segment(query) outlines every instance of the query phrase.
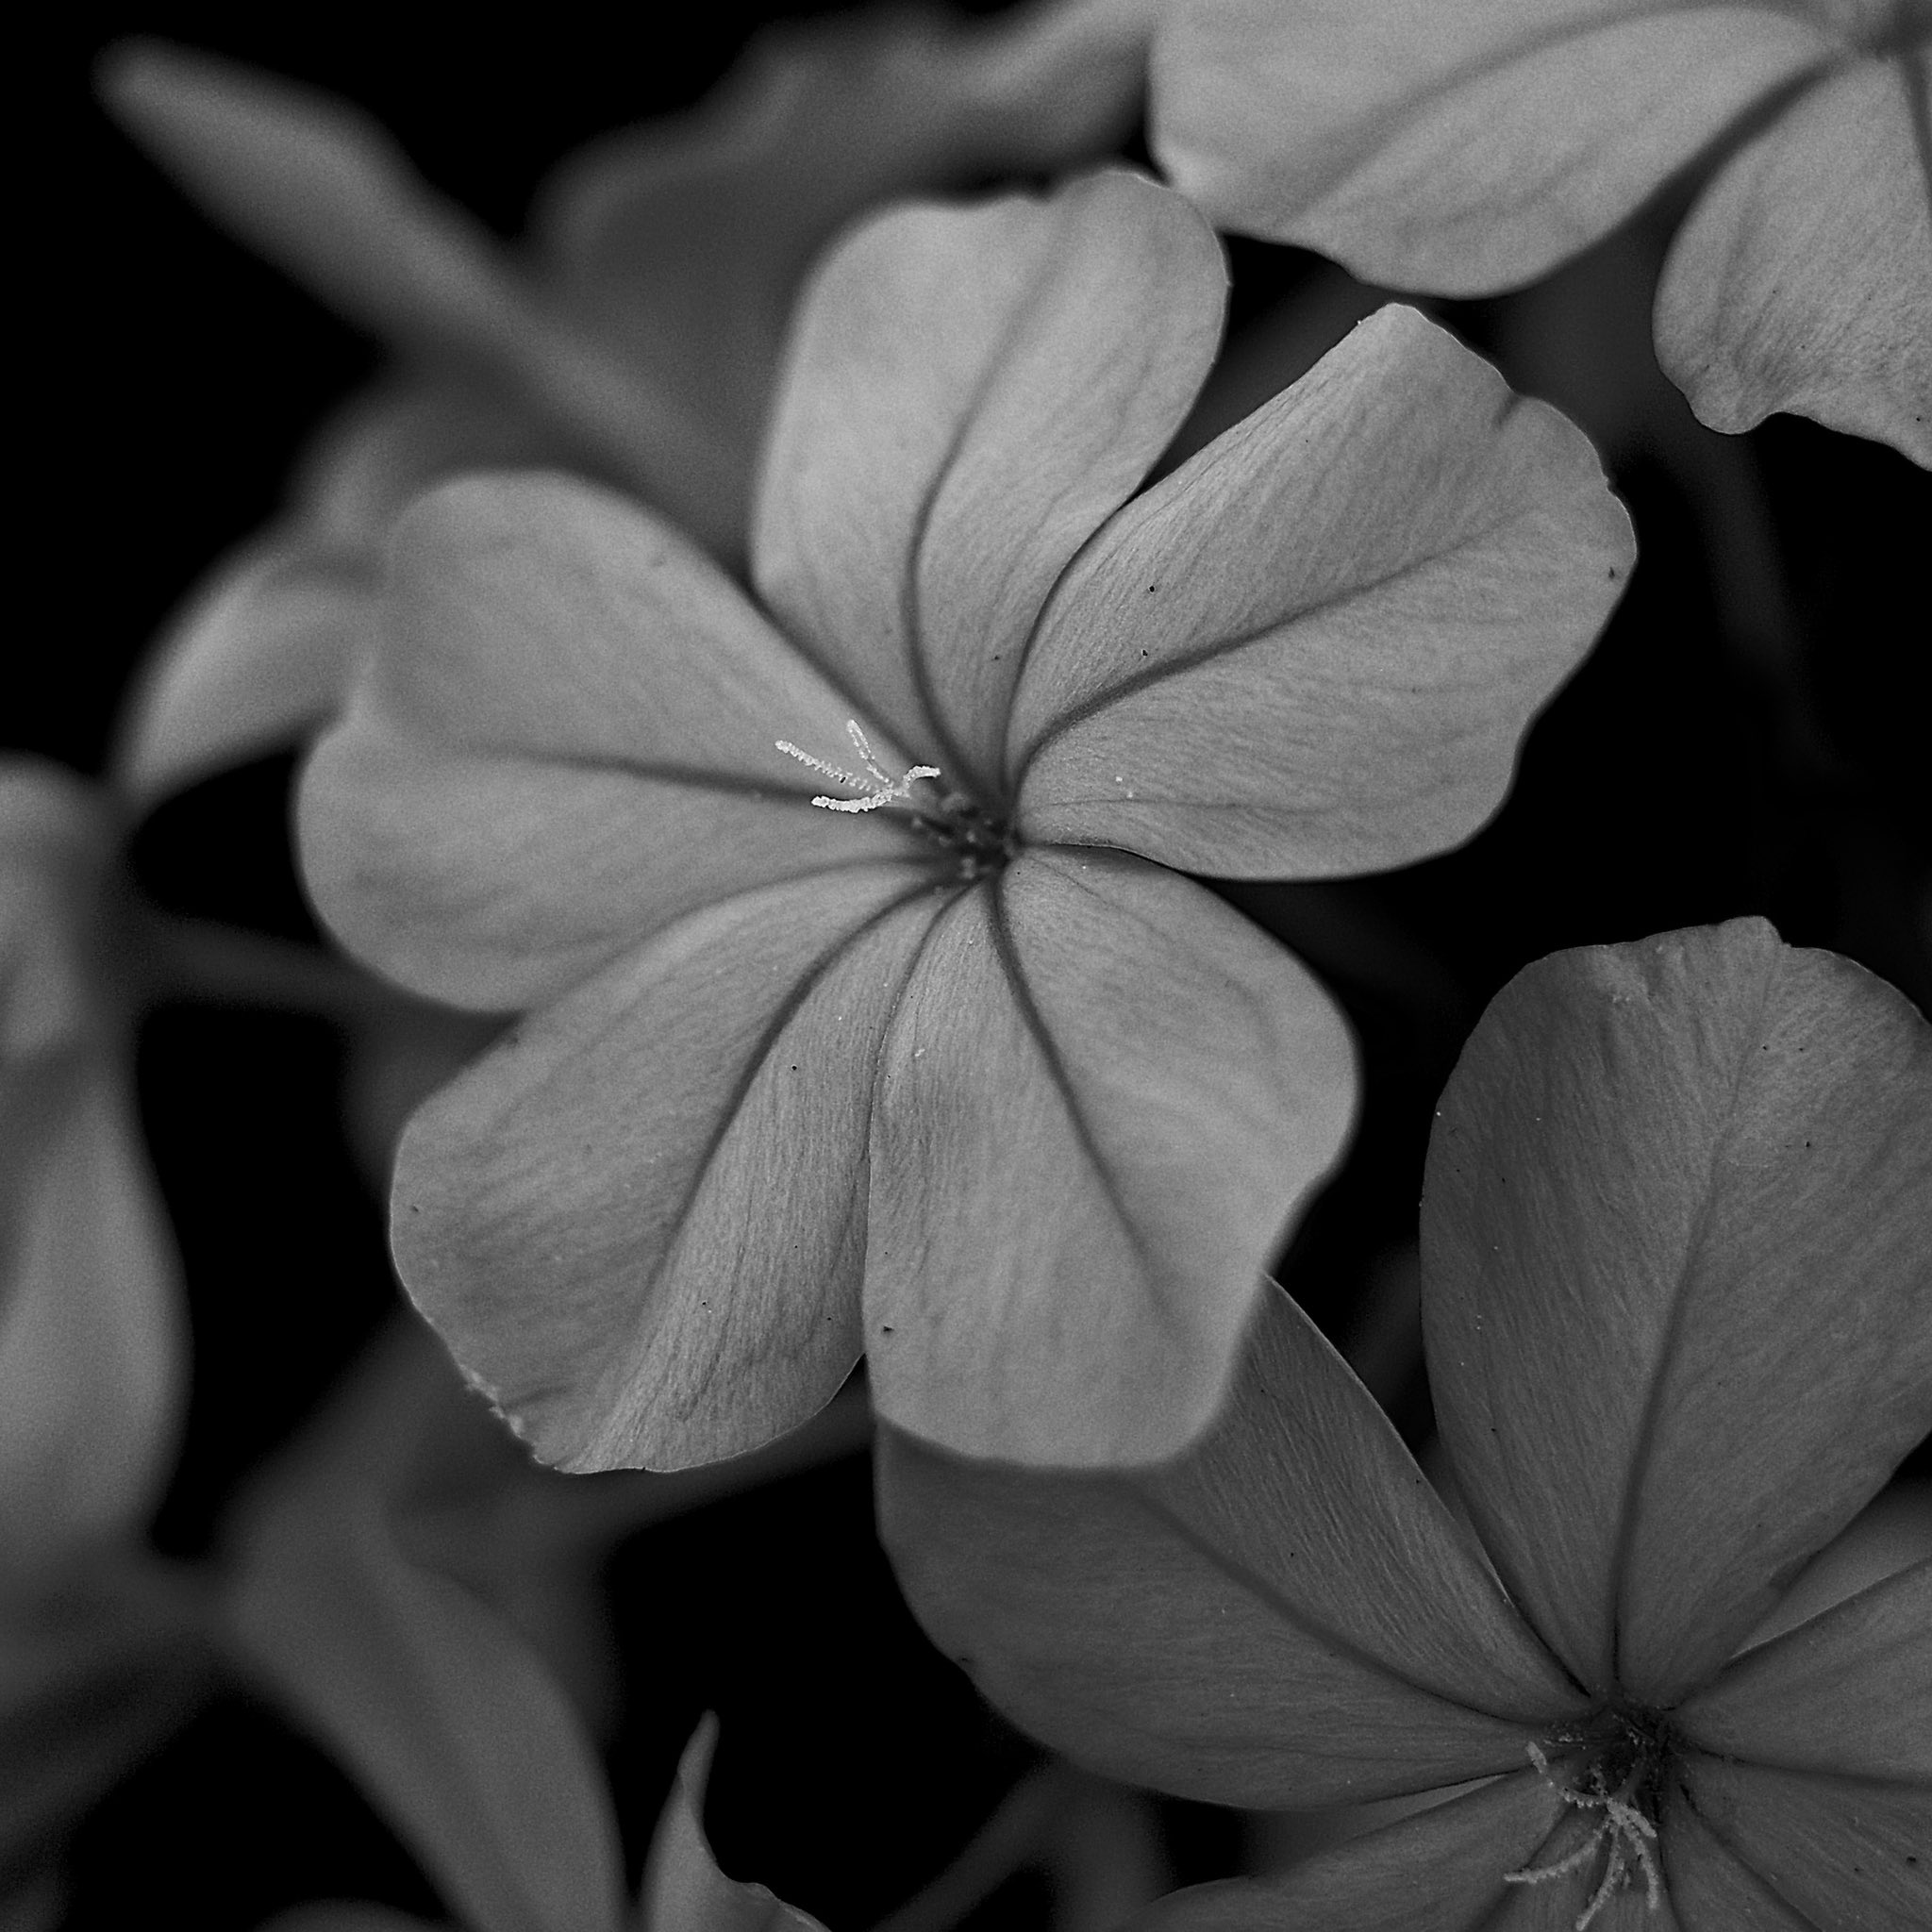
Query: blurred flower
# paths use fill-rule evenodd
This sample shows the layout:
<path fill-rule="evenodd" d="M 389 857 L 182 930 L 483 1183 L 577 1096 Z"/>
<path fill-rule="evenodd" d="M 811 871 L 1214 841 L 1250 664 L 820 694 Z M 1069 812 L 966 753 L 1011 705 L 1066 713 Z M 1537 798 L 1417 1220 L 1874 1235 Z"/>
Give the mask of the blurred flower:
<path fill-rule="evenodd" d="M 103 62 L 100 92 L 111 113 L 213 218 L 357 323 L 413 353 L 413 369 L 351 407 L 306 468 L 288 521 L 218 568 L 162 641 L 122 751 L 125 777 L 149 795 L 291 739 L 330 713 L 367 646 L 383 553 L 394 513 L 425 484 L 461 470 L 541 461 L 571 467 L 639 492 L 731 562 L 743 555 L 753 456 L 770 399 L 784 321 L 811 256 L 854 213 L 890 195 L 1061 167 L 1112 150 L 1139 116 L 1152 0 L 1050 0 L 985 23 L 902 9 L 768 30 L 711 98 L 685 117 L 608 137 L 565 163 L 541 195 L 528 251 L 512 260 L 473 217 L 435 196 L 379 128 L 346 105 L 225 61 L 138 42 Z"/>
<path fill-rule="evenodd" d="M 108 804 L 82 781 L 37 760 L 0 760 L 0 1600 L 17 1600 L 142 1524 L 170 1463 L 185 1394 L 185 1336 L 173 1248 L 139 1141 L 131 1096 L 130 1002 L 115 982 L 106 880 L 114 859 Z"/>
<path fill-rule="evenodd" d="M 172 1463 L 186 1394 L 187 1340 L 174 1248 L 146 1165 L 133 1108 L 129 995 L 114 917 L 112 814 L 103 795 L 58 767 L 17 757 L 0 760 L 0 1873 L 17 1875 L 192 1704 L 208 1663 L 192 1607 L 175 1578 L 146 1553 L 142 1535 Z"/>
<path fill-rule="evenodd" d="M 1191 1796 L 1267 1807 L 1357 1801 L 1486 1782 L 1271 1878 L 1181 1893 L 1139 1924 L 1463 1932 L 1494 1925 L 1905 1927 L 1931 1918 L 1932 1561 L 1920 1560 L 1786 1628 L 1763 1625 L 1795 1572 L 1857 1513 L 1932 1424 L 1932 1291 L 1923 1235 L 1932 1209 L 1932 1032 L 1896 991 L 1833 955 L 1786 948 L 1761 921 L 1558 955 L 1524 971 L 1491 1004 L 1444 1092 L 1430 1147 L 1423 1208 L 1424 1308 L 1438 1421 L 1479 1541 L 1452 1515 L 1341 1360 L 1286 1296 L 1272 1296 L 1229 1411 L 1192 1455 L 1148 1475 L 1083 1479 L 961 1463 L 895 1436 L 881 1459 L 881 1525 L 914 1608 L 1006 1712 L 1091 1766 Z"/>
<path fill-rule="evenodd" d="M 1155 149 L 1177 183 L 1223 225 L 1321 250 L 1378 285 L 1461 295 L 1490 293 L 1533 279 L 1602 237 L 1678 170 L 1710 154 L 1717 162 L 1675 240 L 1657 291 L 1658 358 L 1708 426 L 1738 432 L 1782 409 L 1887 442 L 1932 465 L 1932 8 L 1924 0 L 1748 0 L 1722 7 L 1637 5 L 1637 0 L 1523 0 L 1451 8 L 1424 0 L 1180 0 L 1164 17 L 1154 63 Z"/>
<path fill-rule="evenodd" d="M 1274 1242 L 1339 1156 L 1355 1100 L 1352 1051 L 1341 1014 L 1296 961 L 1171 866 L 1238 877 L 1344 874 L 1398 865 L 1466 839 L 1500 801 L 1525 723 L 1585 650 L 1628 572 L 1629 525 L 1578 434 L 1409 310 L 1387 309 L 1290 390 L 1129 504 L 1213 360 L 1225 279 L 1212 233 L 1180 196 L 1119 171 L 963 210 L 912 206 L 877 218 L 831 253 L 801 305 L 757 507 L 754 574 L 778 629 L 700 551 L 641 509 L 565 479 L 472 480 L 431 494 L 400 529 L 383 644 L 341 726 L 319 745 L 300 805 L 304 869 L 319 907 L 354 951 L 434 998 L 535 1014 L 416 1118 L 400 1153 L 392 1236 L 403 1278 L 472 1374 L 546 1459 L 577 1469 L 725 1456 L 796 1424 L 832 1395 L 864 1346 L 881 1412 L 950 1445 L 1075 1463 L 1169 1454 L 1208 1420 Z"/>

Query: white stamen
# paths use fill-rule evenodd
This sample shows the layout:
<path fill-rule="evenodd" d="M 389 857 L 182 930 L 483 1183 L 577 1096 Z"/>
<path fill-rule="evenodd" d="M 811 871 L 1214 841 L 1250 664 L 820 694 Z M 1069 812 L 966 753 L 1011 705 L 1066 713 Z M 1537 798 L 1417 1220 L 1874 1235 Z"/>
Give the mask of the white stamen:
<path fill-rule="evenodd" d="M 1637 1807 L 1621 1797 L 1603 1791 L 1580 1790 L 1556 1782 L 1545 1753 L 1533 1741 L 1526 1748 L 1537 1772 L 1548 1781 L 1566 1803 L 1582 1809 L 1600 1810 L 1605 1814 L 1585 1841 L 1572 1853 L 1548 1864 L 1504 1874 L 1505 1882 L 1532 1885 L 1558 1878 L 1583 1867 L 1607 1840 L 1607 1853 L 1603 1879 L 1574 1924 L 1575 1932 L 1587 1932 L 1624 1881 L 1633 1857 L 1644 1874 L 1647 1907 L 1654 1913 L 1661 1904 L 1660 1874 L 1650 1846 L 1657 1840 L 1657 1828 Z"/>
<path fill-rule="evenodd" d="M 866 735 L 856 720 L 847 720 L 847 733 L 870 777 L 863 779 L 808 753 L 788 741 L 775 741 L 775 748 L 824 776 L 862 795 L 845 799 L 817 794 L 810 802 L 815 807 L 843 813 L 868 812 L 909 797 L 914 782 L 941 777 L 941 769 L 927 765 L 913 765 L 895 782 L 880 766 Z"/>

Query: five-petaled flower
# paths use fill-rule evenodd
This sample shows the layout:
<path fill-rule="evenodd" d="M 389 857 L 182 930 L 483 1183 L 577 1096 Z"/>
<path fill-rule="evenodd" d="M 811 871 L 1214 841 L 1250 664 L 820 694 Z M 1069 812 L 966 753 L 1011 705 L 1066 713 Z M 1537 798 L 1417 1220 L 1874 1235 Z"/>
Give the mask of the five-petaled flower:
<path fill-rule="evenodd" d="M 1176 181 L 1223 225 L 1321 249 L 1378 287 L 1488 294 L 1534 278 L 1602 237 L 1679 170 L 1714 151 L 1718 162 L 1675 237 L 1657 289 L 1655 329 L 1660 361 L 1707 425 L 1738 432 L 1780 410 L 1887 441 L 1932 466 L 1932 0 L 1494 0 L 1481 7 L 1394 0 L 1181 0 L 1166 13 L 1154 67 L 1155 149 Z"/>
<path fill-rule="evenodd" d="M 1895 991 L 1835 956 L 1784 947 L 1762 921 L 1559 955 L 1525 970 L 1491 1006 L 1442 1095 L 1423 1200 L 1424 1329 L 1441 1439 L 1479 1544 L 1432 1489 L 1361 1386 L 1285 1295 L 1272 1298 L 1226 1415 L 1186 1458 L 1141 1475 L 1052 1474 L 969 1464 L 894 1437 L 880 1471 L 882 1526 L 914 1607 L 1001 1707 L 1036 1733 L 1112 1774 L 1231 1804 L 1306 1807 L 1485 1783 L 1268 1879 L 1176 1893 L 1148 1922 L 1166 1927 L 1470 1932 L 1505 1926 L 1859 1932 L 1932 1924 L 1932 1561 L 1924 1558 L 1784 1629 L 1762 1630 L 1799 1568 L 1849 1522 L 1932 1425 L 1932 1031 Z"/>
<path fill-rule="evenodd" d="M 383 641 L 342 724 L 317 748 L 300 806 L 305 869 L 325 916 L 363 958 L 438 998 L 530 1016 L 417 1117 L 400 1151 L 391 1225 L 402 1276 L 466 1368 L 546 1458 L 575 1468 L 722 1457 L 795 1424 L 829 1397 L 864 1348 L 882 1413 L 954 1448 L 1075 1464 L 1172 1453 L 1213 1413 L 1273 1244 L 1340 1154 L 1355 1103 L 1352 1048 L 1341 1014 L 1298 963 L 1181 870 L 1233 877 L 1332 875 L 1402 864 L 1466 839 L 1497 805 L 1525 723 L 1588 646 L 1628 571 L 1629 527 L 1581 436 L 1410 310 L 1384 310 L 1300 382 L 1137 497 L 1214 357 L 1226 277 L 1212 232 L 1179 195 L 1114 171 L 1052 195 L 886 211 L 830 254 L 803 299 L 766 452 L 751 544 L 765 616 L 691 544 L 640 508 L 562 478 L 471 479 L 431 493 L 399 532 Z M 824 772 L 857 747 L 873 774 L 828 790 Z"/>

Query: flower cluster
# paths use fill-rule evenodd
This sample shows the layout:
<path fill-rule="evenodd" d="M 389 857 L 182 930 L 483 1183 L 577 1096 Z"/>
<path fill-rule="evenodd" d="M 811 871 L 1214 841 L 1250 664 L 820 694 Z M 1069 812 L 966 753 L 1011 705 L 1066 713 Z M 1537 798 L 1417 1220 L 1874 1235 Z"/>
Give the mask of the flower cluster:
<path fill-rule="evenodd" d="M 842 1700 L 832 1722 L 787 1714 L 782 1646 L 874 1589 L 902 1637 L 960 1721 L 1006 1766 L 958 1861 L 884 1924 L 1020 1924 L 1008 1880 L 1031 1870 L 1081 1932 L 1846 1932 L 1932 1924 L 1932 1511 L 1916 1478 L 1932 1428 L 1932 1032 L 1902 991 L 1758 916 L 1685 926 L 1744 904 L 1926 987 L 1910 844 L 1805 688 L 1751 450 L 1874 464 L 1890 506 L 1932 468 L 1932 12 L 1924 0 L 1036 0 L 974 24 L 893 8 L 770 31 L 698 107 L 567 156 L 512 252 L 355 107 L 208 56 L 135 42 L 96 69 L 109 118 L 219 224 L 398 357 L 310 448 L 282 517 L 214 568 L 139 670 L 101 785 L 11 754 L 0 767 L 0 1883 L 54 1924 L 86 1808 L 207 1695 L 244 1685 L 341 1766 L 409 1854 L 387 1905 L 306 1907 L 283 1932 L 458 1923 L 488 1932 L 732 1932 L 874 1920 L 933 1869 L 896 1817 L 941 1808 L 887 1749 L 862 1777 L 844 1717 L 875 1659 L 824 1640 L 791 1674 Z M 228 1460 L 205 1420 L 250 1341 L 187 1213 L 177 1251 L 145 1157 L 188 1163 L 165 1008 L 188 1000 L 320 1019 L 348 1049 L 351 1136 L 389 1216 L 361 1287 L 375 1344 L 327 1402 L 247 1360 L 264 1412 Z M 275 931 L 192 916 L 149 876 L 154 848 L 291 782 L 300 890 Z M 761 1840 L 758 1868 L 819 1917 L 734 1877 L 743 1841 L 704 1815 L 718 1737 L 737 1793 L 752 1758 L 874 1829 L 875 1896 Z M 1656 312 L 1518 351 L 1567 311 L 1511 293 L 1618 232 Z M 1604 344 L 1624 507 L 1584 431 L 1533 393 Z M 1170 1858 L 1156 1791 L 1263 1815 L 1239 1857 Z M 284 1321 L 303 1241 L 211 1190 Z M 1697 814 L 1724 789 L 1777 794 L 1787 835 L 1724 842 Z M 857 1558 L 841 1549 L 782 1477 L 809 1470 L 856 1499 Z M 1673 491 L 1723 475 L 1726 496 L 1686 519 Z M 1674 791 L 1699 734 L 1719 779 Z M 1687 573 L 1687 527 L 1728 548 Z M 1834 553 L 1805 595 L 1857 575 Z"/>

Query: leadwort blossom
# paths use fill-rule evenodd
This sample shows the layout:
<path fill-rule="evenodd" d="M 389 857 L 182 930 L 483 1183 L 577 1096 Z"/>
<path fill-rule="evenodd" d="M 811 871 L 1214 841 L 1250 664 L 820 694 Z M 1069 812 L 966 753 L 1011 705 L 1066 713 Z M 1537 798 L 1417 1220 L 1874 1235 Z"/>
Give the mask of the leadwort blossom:
<path fill-rule="evenodd" d="M 1273 1244 L 1339 1155 L 1355 1104 L 1352 1047 L 1341 1014 L 1301 966 L 1180 870 L 1234 877 L 1333 875 L 1400 864 L 1466 839 L 1498 804 L 1525 723 L 1585 650 L 1628 572 L 1629 527 L 1579 434 L 1407 309 L 1383 311 L 1304 379 L 1137 497 L 1213 359 L 1226 279 L 1213 233 L 1180 196 L 1118 170 L 1035 197 L 883 212 L 830 253 L 801 302 L 765 457 L 751 544 L 761 611 L 678 533 L 636 507 L 560 477 L 475 478 L 431 493 L 399 532 L 381 645 L 344 721 L 313 756 L 299 809 L 305 874 L 337 933 L 375 966 L 441 999 L 529 1016 L 416 1117 L 400 1151 L 391 1225 L 402 1277 L 463 1364 L 545 1458 L 577 1469 L 726 1456 L 794 1424 L 828 1399 L 863 1348 L 881 1412 L 953 1447 L 1074 1464 L 1170 1454 L 1212 1414 Z M 874 774 L 830 791 L 818 779 L 851 744 Z"/>
<path fill-rule="evenodd" d="M 1932 466 L 1932 0 L 1491 0 L 1478 7 L 1423 0 L 1177 0 L 1165 15 L 1154 63 L 1154 145 L 1173 178 L 1223 225 L 1322 250 L 1379 287 L 1487 294 L 1533 279 L 1604 236 L 1679 170 L 1707 156 L 1715 160 L 1663 264 L 1655 310 L 1658 358 L 1708 426 L 1738 432 L 1780 410 L 1883 441 Z"/>
<path fill-rule="evenodd" d="M 1441 1097 L 1423 1197 L 1423 1319 L 1437 1420 L 1473 1536 L 1428 1483 L 1369 1395 L 1285 1294 L 1270 1298 L 1227 1413 L 1191 1454 L 1138 1475 L 1052 1474 L 970 1464 L 895 1437 L 880 1467 L 881 1526 L 925 1627 L 1026 1728 L 1110 1774 L 1226 1804 L 1307 1807 L 1440 1790 L 1447 1800 L 1266 1879 L 1182 1891 L 1149 1915 L 1151 1927 L 1471 1932 L 1495 1927 L 1870 1932 L 1932 1924 L 1932 1559 L 1923 1558 L 1785 1627 L 1764 1627 L 1797 1572 L 1857 1513 L 1932 1425 L 1932 1030 L 1895 991 L 1836 956 L 1786 947 L 1761 920 L 1555 956 L 1525 970 L 1491 1003 Z"/>

